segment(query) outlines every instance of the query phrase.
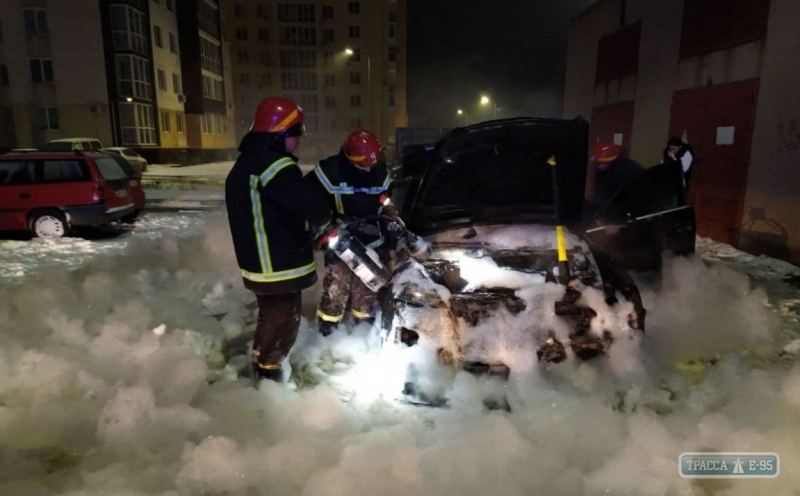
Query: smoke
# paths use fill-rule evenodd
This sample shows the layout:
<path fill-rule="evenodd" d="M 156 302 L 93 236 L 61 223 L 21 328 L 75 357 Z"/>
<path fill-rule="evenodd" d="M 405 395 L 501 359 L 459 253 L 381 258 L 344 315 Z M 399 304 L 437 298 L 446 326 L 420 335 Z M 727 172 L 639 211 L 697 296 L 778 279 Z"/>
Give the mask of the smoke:
<path fill-rule="evenodd" d="M 800 484 L 796 436 L 800 423 L 800 364 L 766 360 L 777 324 L 760 291 L 751 289 L 744 276 L 689 259 L 670 262 L 663 284 L 645 289 L 649 325 L 642 351 L 622 350 L 619 355 L 640 358 L 645 371 L 621 377 L 601 361 L 564 363 L 545 369 L 534 366 L 513 375 L 507 385 L 459 373 L 444 387 L 450 407 L 438 410 L 399 405 L 391 396 L 393 357 L 382 357 L 367 325 L 322 339 L 306 316 L 291 363 L 298 374 L 315 373 L 320 384 L 296 389 L 266 382 L 257 390 L 236 379 L 235 367 L 216 356 L 223 338 L 250 328 L 252 296 L 240 286 L 224 219 L 209 217 L 205 235 L 191 239 L 164 238 L 130 245 L 122 255 L 94 259 L 75 271 L 49 270 L 45 278 L 27 279 L 0 294 L 0 495 L 193 495 L 200 494 L 367 495 L 570 494 L 724 495 L 792 494 Z M 707 449 L 723 451 L 775 451 L 784 467 L 777 479 L 714 482 L 681 479 L 676 472 L 679 454 Z M 716 364 L 690 374 L 675 365 L 688 358 L 716 356 Z M 496 394 L 507 399 L 511 411 L 487 410 L 483 399 Z M 741 350 L 760 349 L 765 347 L 757 364 Z"/>

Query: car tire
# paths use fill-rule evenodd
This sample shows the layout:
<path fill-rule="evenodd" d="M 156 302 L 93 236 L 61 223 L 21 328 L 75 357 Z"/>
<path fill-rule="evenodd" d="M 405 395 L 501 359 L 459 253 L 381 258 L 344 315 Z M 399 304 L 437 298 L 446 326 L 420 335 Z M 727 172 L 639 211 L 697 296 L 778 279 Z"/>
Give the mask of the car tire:
<path fill-rule="evenodd" d="M 30 224 L 30 230 L 33 236 L 45 239 L 61 238 L 67 236 L 71 229 L 64 213 L 57 210 L 48 210 L 34 213 L 31 217 Z"/>

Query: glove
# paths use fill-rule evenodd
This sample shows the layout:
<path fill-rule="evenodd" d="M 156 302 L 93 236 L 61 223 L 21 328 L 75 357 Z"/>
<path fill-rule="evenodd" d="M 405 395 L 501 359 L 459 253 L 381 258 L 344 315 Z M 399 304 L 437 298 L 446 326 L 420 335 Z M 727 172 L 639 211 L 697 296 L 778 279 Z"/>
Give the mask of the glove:
<path fill-rule="evenodd" d="M 387 230 L 392 233 L 396 235 L 401 233 L 405 230 L 401 223 L 395 220 L 396 221 L 387 222 Z"/>
<path fill-rule="evenodd" d="M 327 250 L 331 239 L 338 236 L 338 232 L 335 228 L 324 231 L 314 242 L 314 251 Z"/>

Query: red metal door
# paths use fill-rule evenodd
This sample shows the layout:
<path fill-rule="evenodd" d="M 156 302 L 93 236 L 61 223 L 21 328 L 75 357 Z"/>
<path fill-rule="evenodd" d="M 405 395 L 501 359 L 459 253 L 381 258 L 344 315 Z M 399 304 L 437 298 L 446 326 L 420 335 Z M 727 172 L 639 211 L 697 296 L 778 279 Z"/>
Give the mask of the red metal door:
<path fill-rule="evenodd" d="M 695 207 L 697 218 L 697 233 L 725 243 L 736 244 L 742 215 L 749 163 L 756 101 L 759 84 L 758 78 L 742 81 L 677 92 L 673 95 L 673 100 L 670 135 L 685 136 L 693 147 L 696 155 L 690 189 L 690 200 Z"/>
<path fill-rule="evenodd" d="M 590 131 L 590 146 L 598 141 L 614 141 L 616 136 L 617 140 L 621 139 L 621 143 L 624 148 L 629 151 L 631 143 L 631 135 L 633 126 L 634 108 L 635 102 L 630 101 L 613 104 L 600 106 L 593 108 Z"/>

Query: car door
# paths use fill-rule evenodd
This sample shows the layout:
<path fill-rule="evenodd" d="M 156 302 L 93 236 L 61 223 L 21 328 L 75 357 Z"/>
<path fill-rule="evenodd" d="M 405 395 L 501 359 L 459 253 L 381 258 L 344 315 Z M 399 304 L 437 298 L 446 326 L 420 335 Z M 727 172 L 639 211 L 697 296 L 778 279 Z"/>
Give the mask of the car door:
<path fill-rule="evenodd" d="M 661 164 L 648 169 L 619 190 L 611 200 L 601 210 L 595 225 L 586 230 L 585 235 L 592 248 L 601 250 L 625 268 L 635 271 L 660 270 L 664 252 L 684 256 L 693 253 L 695 249 L 696 220 L 693 207 L 687 203 L 685 185 L 680 164 Z"/>
<path fill-rule="evenodd" d="M 36 201 L 40 201 L 37 185 L 35 183 L 35 161 L 21 159 L 19 160 L 0 161 L 0 230 L 26 230 L 27 213 L 38 205 Z"/>

